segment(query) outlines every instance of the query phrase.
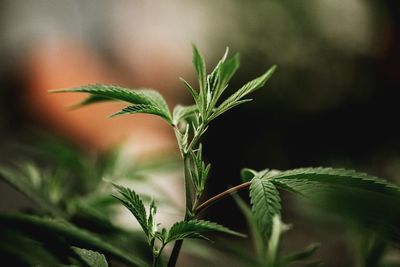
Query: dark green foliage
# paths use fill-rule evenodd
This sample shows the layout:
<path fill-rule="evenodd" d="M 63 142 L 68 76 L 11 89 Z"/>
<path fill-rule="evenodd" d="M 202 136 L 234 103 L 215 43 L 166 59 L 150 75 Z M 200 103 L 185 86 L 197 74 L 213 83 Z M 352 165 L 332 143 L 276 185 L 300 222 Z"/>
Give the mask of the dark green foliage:
<path fill-rule="evenodd" d="M 101 239 L 97 236 L 85 230 L 80 229 L 64 220 L 58 219 L 41 218 L 36 216 L 17 214 L 12 215 L 0 214 L 0 226 L 17 229 L 27 235 L 33 234 L 38 235 L 47 235 L 58 236 L 67 241 L 70 245 L 94 250 L 113 257 L 121 261 L 137 266 L 145 266 L 146 264 L 140 259 L 123 250 L 112 245 Z"/>
<path fill-rule="evenodd" d="M 303 196 L 309 199 L 314 203 L 328 210 L 344 217 L 356 223 L 360 226 L 376 232 L 394 242 L 400 243 L 400 224 L 398 223 L 400 219 L 400 188 L 381 179 L 362 173 L 351 170 L 324 168 L 307 168 L 303 169 L 298 169 L 272 174 L 266 174 L 264 179 L 269 179 L 277 186 L 281 188 Z"/>
<path fill-rule="evenodd" d="M 269 170 L 257 171 L 245 168 L 241 172 L 243 183 L 204 201 L 203 200 L 211 165 L 204 160 L 201 141 L 211 121 L 236 106 L 253 100 L 248 95 L 264 86 L 275 71 L 275 65 L 260 76 L 245 84 L 222 100 L 230 81 L 240 66 L 239 54 L 228 58 L 228 49 L 211 73 L 207 74 L 205 61 L 198 49 L 193 45 L 193 63 L 198 79 L 198 86 L 193 86 L 180 78 L 193 98 L 194 104 L 186 106 L 177 105 L 171 114 L 163 97 L 156 91 L 149 89 L 129 89 L 111 85 L 98 84 L 54 91 L 86 93 L 90 95 L 75 107 L 106 101 L 122 101 L 130 104 L 112 116 L 141 113 L 156 115 L 166 121 L 175 133 L 183 163 L 185 190 L 185 213 L 183 219 L 173 224 L 168 231 L 156 221 L 157 206 L 152 198 L 140 196 L 132 189 L 115 184 L 119 177 L 137 177 L 141 170 L 131 170 L 118 174 L 116 170 L 116 158 L 112 156 L 100 164 L 85 169 L 79 157 L 69 155 L 68 159 L 75 163 L 73 171 L 85 174 L 69 187 L 64 185 L 70 176 L 43 172 L 31 165 L 24 166 L 18 169 L 0 168 L 0 177 L 29 198 L 39 207 L 32 216 L 20 213 L 0 215 L 1 234 L 3 238 L 0 242 L 0 255 L 6 258 L 18 257 L 17 263 L 32 265 L 69 266 L 93 266 L 106 267 L 115 261 L 135 266 L 147 266 L 148 262 L 133 244 L 136 236 L 113 225 L 113 215 L 106 208 L 119 201 L 130 211 L 138 222 L 146 239 L 139 245 L 148 248 L 153 260 L 153 266 L 163 266 L 163 250 L 168 243 L 175 242 L 168 263 L 169 267 L 175 266 L 184 238 L 209 240 L 205 233 L 222 233 L 242 237 L 243 235 L 217 223 L 199 219 L 199 213 L 207 207 L 237 191 L 249 188 L 251 209 L 239 197 L 235 198 L 249 225 L 256 257 L 233 246 L 224 249 L 234 252 L 234 256 L 248 265 L 278 267 L 300 263 L 304 266 L 318 266 L 320 262 L 310 260 L 318 246 L 311 245 L 303 250 L 284 256 L 280 251 L 280 242 L 282 234 L 291 228 L 281 221 L 281 202 L 279 189 L 286 190 L 305 197 L 326 210 L 341 216 L 358 227 L 373 232 L 376 237 L 368 248 L 363 250 L 363 260 L 377 266 L 385 251 L 387 240 L 400 244 L 400 188 L 378 178 L 350 170 L 326 168 L 305 168 L 286 171 Z M 118 193 L 111 198 L 101 191 L 104 176 L 111 181 Z M 17 247 L 32 251 L 27 254 L 18 252 Z M 10 235 L 4 229 L 10 230 Z"/>

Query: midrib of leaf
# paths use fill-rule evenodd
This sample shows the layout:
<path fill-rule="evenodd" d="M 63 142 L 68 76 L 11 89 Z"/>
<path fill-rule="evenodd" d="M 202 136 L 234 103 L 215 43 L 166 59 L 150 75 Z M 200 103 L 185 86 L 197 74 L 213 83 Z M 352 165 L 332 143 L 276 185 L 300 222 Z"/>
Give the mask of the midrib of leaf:
<path fill-rule="evenodd" d="M 243 237 L 243 235 L 237 232 L 216 223 L 202 220 L 190 220 L 188 221 L 184 221 L 178 222 L 173 225 L 168 233 L 167 238 L 165 243 L 180 239 L 187 238 L 196 238 L 203 237 L 199 234 L 207 232 L 219 232 Z"/>
<path fill-rule="evenodd" d="M 250 195 L 252 206 L 252 210 L 254 214 L 259 228 L 262 232 L 264 236 L 265 240 L 268 240 L 272 227 L 272 220 L 274 215 L 279 214 L 281 209 L 279 193 L 272 182 L 269 180 L 256 176 L 251 180 L 250 191 Z"/>

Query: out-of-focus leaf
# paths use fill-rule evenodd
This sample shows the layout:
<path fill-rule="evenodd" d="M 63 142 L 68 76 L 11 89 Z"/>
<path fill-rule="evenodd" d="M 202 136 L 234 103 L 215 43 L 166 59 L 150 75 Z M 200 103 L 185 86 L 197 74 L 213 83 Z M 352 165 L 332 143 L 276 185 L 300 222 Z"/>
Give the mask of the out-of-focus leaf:
<path fill-rule="evenodd" d="M 36 204 L 45 211 L 55 216 L 61 217 L 65 217 L 65 214 L 55 205 L 50 201 L 48 197 L 35 187 L 30 178 L 23 173 L 19 170 L 2 167 L 0 167 L 0 178 L 6 182 L 33 201 Z"/>
<path fill-rule="evenodd" d="M 73 249 L 82 259 L 87 264 L 91 267 L 108 267 L 108 264 L 106 260 L 105 256 L 95 251 L 89 250 L 84 249 L 76 247 L 73 247 Z"/>
<path fill-rule="evenodd" d="M 82 229 L 78 228 L 64 220 L 58 219 L 54 219 L 42 218 L 35 216 L 19 214 L 0 214 L 0 226 L 7 228 L 14 228 L 28 235 L 31 234 L 39 234 L 57 236 L 64 238 L 71 246 L 83 247 L 87 249 L 91 249 L 112 257 L 118 260 L 137 266 L 147 266 L 147 264 L 142 260 L 134 256 L 130 253 L 114 246 L 101 239 L 94 234 Z"/>

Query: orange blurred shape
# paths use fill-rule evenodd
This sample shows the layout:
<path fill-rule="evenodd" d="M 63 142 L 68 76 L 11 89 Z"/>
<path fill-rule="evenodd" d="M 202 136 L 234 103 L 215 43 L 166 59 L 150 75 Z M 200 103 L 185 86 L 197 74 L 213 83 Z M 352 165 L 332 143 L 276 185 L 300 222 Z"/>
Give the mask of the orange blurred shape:
<path fill-rule="evenodd" d="M 68 88 L 97 83 L 112 84 L 129 87 L 126 78 L 121 77 L 110 67 L 94 52 L 82 43 L 59 39 L 43 41 L 35 44 L 23 64 L 26 84 L 24 103 L 30 115 L 43 126 L 55 132 L 72 140 L 79 145 L 91 150 L 104 150 L 131 137 L 138 147 L 134 149 L 149 151 L 175 149 L 171 130 L 161 119 L 147 115 L 122 116 L 111 119 L 106 118 L 123 107 L 124 103 L 107 103 L 90 106 L 70 111 L 66 108 L 82 100 L 86 95 L 75 93 L 52 94 L 47 91 L 51 89 Z"/>

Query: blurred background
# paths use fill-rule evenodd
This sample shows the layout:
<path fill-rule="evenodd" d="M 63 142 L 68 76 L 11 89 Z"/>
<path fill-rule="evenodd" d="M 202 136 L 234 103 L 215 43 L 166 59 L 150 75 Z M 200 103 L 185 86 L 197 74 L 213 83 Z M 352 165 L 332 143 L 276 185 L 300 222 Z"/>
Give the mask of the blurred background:
<path fill-rule="evenodd" d="M 71 111 L 66 108 L 83 98 L 78 94 L 49 95 L 48 89 L 72 87 L 92 83 L 110 83 L 132 88 L 145 87 L 158 89 L 166 98 L 171 107 L 177 103 L 190 103 L 190 97 L 177 77 L 183 77 L 195 85 L 194 71 L 191 65 L 191 43 L 195 43 L 203 53 L 210 70 L 222 55 L 226 46 L 241 55 L 241 67 L 231 83 L 230 92 L 263 72 L 273 64 L 279 65 L 277 71 L 264 89 L 256 92 L 252 103 L 238 107 L 212 123 L 204 142 L 206 157 L 212 165 L 208 194 L 213 195 L 240 182 L 239 172 L 242 167 L 286 169 L 311 166 L 327 166 L 351 168 L 367 172 L 400 184 L 400 132 L 399 128 L 400 64 L 400 2 L 396 0 L 369 1 L 365 0 L 326 0 L 304 1 L 275 0 L 153 1 L 72 1 L 50 1 L 0 0 L 0 153 L 1 165 L 35 155 L 48 142 L 60 142 L 85 155 L 94 156 L 119 146 L 128 161 L 150 159 L 164 155 L 177 155 L 177 148 L 171 130 L 160 120 L 147 115 L 124 116 L 110 120 L 106 117 L 119 109 L 119 104 L 97 105 Z M 284 195 L 283 221 L 295 224 L 287 239 L 299 241 L 282 244 L 289 249 L 315 241 L 321 242 L 320 257 L 336 266 L 350 266 L 352 246 L 343 241 L 342 234 L 348 230 L 339 223 L 330 225 L 330 217 L 318 218 L 303 216 L 304 205 Z M 246 228 L 234 201 L 226 200 L 209 209 L 205 217 L 236 229 Z M 2 182 L 0 189 L 0 209 L 7 210 L 17 209 L 23 200 L 11 201 L 19 195 Z M 41 164 L 57 164 L 58 149 L 40 157 Z M 331 235 L 314 227 L 322 221 L 327 222 Z"/>

